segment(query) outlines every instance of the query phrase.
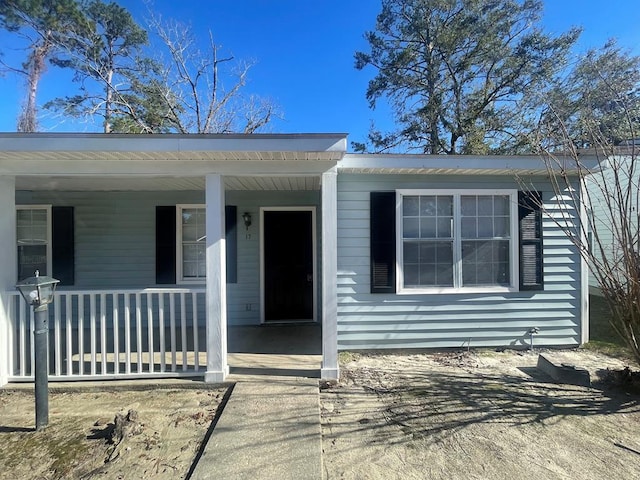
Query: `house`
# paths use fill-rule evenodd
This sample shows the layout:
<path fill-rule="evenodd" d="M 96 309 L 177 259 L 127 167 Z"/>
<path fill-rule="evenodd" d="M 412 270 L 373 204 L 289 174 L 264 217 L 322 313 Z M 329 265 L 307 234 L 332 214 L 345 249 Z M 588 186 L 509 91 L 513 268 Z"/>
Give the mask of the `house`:
<path fill-rule="evenodd" d="M 585 176 L 586 202 L 589 212 L 589 243 L 593 256 L 593 271 L 589 278 L 592 293 L 601 294 L 598 271 L 605 274 L 613 282 L 608 285 L 609 291 L 627 283 L 630 271 L 633 271 L 633 252 L 640 252 L 638 229 L 640 224 L 639 199 L 640 176 L 637 171 L 637 153 L 629 140 L 628 144 L 613 148 L 608 152 L 600 152 L 602 168 Z M 593 154 L 598 154 L 594 149 Z"/>
<path fill-rule="evenodd" d="M 322 378 L 338 378 L 338 350 L 467 347 L 528 347 L 533 340 L 536 346 L 575 347 L 588 340 L 587 270 L 576 249 L 549 215 L 566 199 L 554 197 L 544 162 L 535 156 L 480 156 L 360 155 L 346 153 L 347 139 L 343 134 L 196 135 L 0 134 L 0 356 L 0 384 L 30 379 L 33 360 L 31 336 L 32 316 L 14 289 L 17 281 L 37 270 L 62 280 L 50 309 L 51 379 L 203 375 L 207 382 L 223 381 L 228 373 L 226 328 L 237 325 L 258 325 L 285 322 L 315 322 L 322 327 Z M 567 228 L 576 227 L 586 216 L 574 208 Z"/>

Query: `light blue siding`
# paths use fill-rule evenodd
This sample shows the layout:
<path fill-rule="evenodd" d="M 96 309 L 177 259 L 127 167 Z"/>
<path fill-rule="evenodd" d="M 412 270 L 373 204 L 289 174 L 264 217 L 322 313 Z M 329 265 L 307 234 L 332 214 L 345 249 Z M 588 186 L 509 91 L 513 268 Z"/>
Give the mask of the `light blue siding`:
<path fill-rule="evenodd" d="M 577 346 L 580 341 L 581 318 L 580 303 L 580 258 L 576 249 L 554 222 L 548 218 L 543 222 L 544 242 L 544 291 L 467 294 L 370 294 L 369 222 L 369 195 L 371 191 L 388 191 L 400 189 L 519 189 L 516 179 L 496 176 L 468 176 L 368 175 L 340 174 L 338 181 L 338 349 L 433 348 L 478 346 L 523 348 L 529 345 L 529 329 L 537 326 L 540 332 L 534 340 L 536 346 Z M 542 178 L 533 187 L 542 192 L 546 207 L 553 214 L 552 190 Z M 578 222 L 574 212 L 573 222 Z"/>
<path fill-rule="evenodd" d="M 69 289 L 117 289 L 155 287 L 155 207 L 161 205 L 192 204 L 205 204 L 204 191 L 111 192 L 17 191 L 16 196 L 16 205 L 47 204 L 74 207 L 75 237 L 75 285 Z M 275 206 L 313 206 L 317 208 L 318 256 L 321 249 L 319 242 L 320 197 L 318 191 L 266 191 L 262 192 L 228 191 L 226 195 L 226 204 L 237 206 L 238 242 L 238 274 L 237 283 L 227 285 L 228 324 L 233 325 L 260 324 L 260 217 L 259 213 L 260 207 Z M 252 225 L 246 230 L 241 218 L 244 211 L 252 214 Z M 204 324 L 204 312 L 200 312 L 199 323 Z M 318 281 L 316 295 L 321 294 Z M 321 258 L 316 263 L 320 271 Z M 321 278 L 318 270 L 316 278 Z"/>
<path fill-rule="evenodd" d="M 609 160 L 609 164 L 600 172 L 594 173 L 586 178 L 586 187 L 588 191 L 587 203 L 590 202 L 593 234 L 593 248 L 594 256 L 599 259 L 603 256 L 608 259 L 611 265 L 615 265 L 616 259 L 620 259 L 625 253 L 620 243 L 620 234 L 614 234 L 615 231 L 620 229 L 622 218 L 612 197 L 619 192 L 629 192 L 628 205 L 625 215 L 628 221 L 631 231 L 637 230 L 640 216 L 636 210 L 638 203 L 640 176 L 637 172 L 637 163 L 634 167 L 634 176 L 630 178 L 633 162 L 630 157 L 614 157 Z M 598 287 L 598 280 L 591 274 L 589 281 L 591 286 Z M 607 190 L 610 198 L 605 198 Z M 616 216 L 613 222 L 611 216 Z M 602 249 L 599 248 L 598 239 Z"/>

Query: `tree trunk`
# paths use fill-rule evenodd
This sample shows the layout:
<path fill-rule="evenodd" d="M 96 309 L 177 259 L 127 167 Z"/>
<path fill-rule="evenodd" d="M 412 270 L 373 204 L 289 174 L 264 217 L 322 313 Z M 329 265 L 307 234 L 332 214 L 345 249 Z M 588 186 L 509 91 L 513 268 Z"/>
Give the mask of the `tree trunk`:
<path fill-rule="evenodd" d="M 27 89 L 26 100 L 22 111 L 18 118 L 17 125 L 17 132 L 32 133 L 37 131 L 37 92 L 40 79 L 45 69 L 45 61 L 50 49 L 50 44 L 46 41 L 42 44 L 35 47 L 28 60 L 27 81 Z"/>

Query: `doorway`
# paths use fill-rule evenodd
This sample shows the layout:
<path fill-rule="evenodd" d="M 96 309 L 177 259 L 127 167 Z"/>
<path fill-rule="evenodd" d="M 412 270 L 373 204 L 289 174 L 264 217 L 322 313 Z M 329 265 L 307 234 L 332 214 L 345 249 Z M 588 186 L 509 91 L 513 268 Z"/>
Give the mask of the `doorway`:
<path fill-rule="evenodd" d="M 315 220 L 315 207 L 263 207 L 261 211 L 262 218 L 261 241 L 262 315 L 264 323 L 293 322 L 306 322 L 315 321 L 315 279 L 316 275 Z"/>

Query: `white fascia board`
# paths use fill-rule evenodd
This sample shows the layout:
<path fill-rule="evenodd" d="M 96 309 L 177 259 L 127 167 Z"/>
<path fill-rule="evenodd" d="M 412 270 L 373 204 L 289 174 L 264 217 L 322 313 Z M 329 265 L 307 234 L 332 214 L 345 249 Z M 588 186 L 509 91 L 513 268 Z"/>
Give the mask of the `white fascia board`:
<path fill-rule="evenodd" d="M 394 172 L 399 173 L 403 170 L 414 172 L 422 170 L 426 173 L 430 171 L 443 170 L 459 170 L 463 173 L 489 171 L 493 173 L 500 170 L 506 174 L 522 172 L 535 172 L 544 173 L 548 171 L 547 164 L 542 157 L 536 155 L 506 156 L 497 155 L 491 156 L 456 155 L 374 154 L 346 154 L 338 164 L 338 170 L 377 172 L 381 173 Z M 570 157 L 558 157 L 548 164 L 555 170 L 562 167 L 569 173 L 574 173 L 578 171 L 575 160 Z M 580 156 L 580 165 L 582 170 L 592 170 L 598 167 L 598 158 L 594 156 Z"/>
<path fill-rule="evenodd" d="M 225 134 L 208 135 L 152 134 L 129 135 L 119 134 L 80 134 L 60 133 L 37 134 L 3 133 L 0 137 L 0 152 L 195 152 L 208 151 L 231 152 L 346 152 L 347 144 L 347 134 L 255 134 L 247 135 Z"/>

